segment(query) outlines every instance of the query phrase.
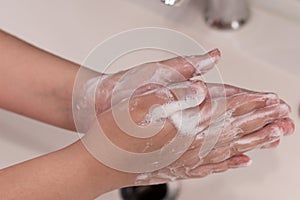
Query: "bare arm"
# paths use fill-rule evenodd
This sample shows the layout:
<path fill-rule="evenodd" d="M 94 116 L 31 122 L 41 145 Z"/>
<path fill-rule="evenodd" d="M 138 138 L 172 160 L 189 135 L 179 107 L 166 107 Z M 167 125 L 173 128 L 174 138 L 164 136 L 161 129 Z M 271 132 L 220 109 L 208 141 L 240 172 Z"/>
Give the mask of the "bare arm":
<path fill-rule="evenodd" d="M 0 31 L 0 89 L 1 93 L 0 98 L 0 108 L 6 109 L 56 126 L 71 130 L 75 130 L 72 114 L 72 94 L 73 84 L 79 65 L 53 55 L 30 45 L 12 36 Z"/>
<path fill-rule="evenodd" d="M 61 150 L 24 162 L 2 170 L 0 170 L 0 199 L 10 200 L 15 199 L 42 200 L 64 199 L 68 200 L 83 199 L 87 200 L 95 198 L 101 194 L 124 186 L 133 181 L 133 175 L 128 174 L 115 171 L 103 165 L 90 155 L 80 141 L 78 141 L 70 146 Z"/>
<path fill-rule="evenodd" d="M 79 65 L 58 57 L 28 44 L 6 33 L 0 31 L 0 89 L 1 93 L 0 98 L 0 108 L 6 109 L 59 127 L 71 130 L 75 130 L 72 112 L 72 93 L 74 81 Z M 119 173 L 104 166 L 93 158 L 86 150 L 83 146 L 80 141 L 66 148 L 32 160 L 28 161 L 0 170 L 0 199 L 92 199 L 105 192 L 122 186 L 121 177 Z"/>
<path fill-rule="evenodd" d="M 202 132 L 194 133 L 195 139 L 189 150 L 171 165 L 153 172 L 144 174 L 120 172 L 106 166 L 97 160 L 86 150 L 80 140 L 61 150 L 0 170 L 0 199 L 92 199 L 106 192 L 122 187 L 133 185 L 153 184 L 170 181 L 167 177 L 174 179 L 199 178 L 217 172 L 222 172 L 230 168 L 242 167 L 249 163 L 249 158 L 243 153 L 252 149 L 265 146 L 269 147 L 278 145 L 281 136 L 292 133 L 294 128 L 292 121 L 288 119 L 289 107 L 273 95 L 262 93 L 255 93 L 237 88 L 226 86 L 226 93 L 227 103 L 233 106 L 234 112 L 233 118 L 236 122 L 236 127 L 231 127 L 230 123 L 223 132 L 215 149 L 202 159 L 198 156 L 200 147 L 204 140 Z M 54 125 L 71 130 L 75 130 L 72 113 L 72 90 L 76 74 L 79 69 L 78 65 L 55 56 L 29 45 L 3 32 L 0 32 L 0 92 L 0 107 Z M 103 113 L 99 112 L 98 120 L 106 131 L 108 137 L 125 149 L 139 153 L 143 152 L 150 139 L 153 143 L 147 151 L 153 151 L 164 146 L 172 136 L 176 135 L 178 126 L 174 121 L 168 121 L 160 133 L 152 138 L 144 140 L 137 140 L 131 137 L 127 137 L 114 122 L 111 109 L 99 98 Z M 202 92 L 206 91 L 208 87 L 216 87 L 200 83 L 196 86 L 188 79 L 196 73 L 194 67 L 189 65 L 180 57 L 160 62 L 160 66 L 154 63 L 138 66 L 148 74 L 161 66 L 170 67 L 178 71 L 187 79 L 185 82 L 177 81 L 170 76 L 170 84 L 180 91 L 183 99 L 188 94 L 204 97 Z M 161 104 L 168 104 L 167 91 L 154 90 L 145 92 L 142 88 L 133 97 L 131 114 L 138 123 L 143 120 L 151 106 Z M 206 98 L 191 110 L 192 106 L 183 110 L 190 117 L 194 112 L 209 117 L 214 118 L 208 115 L 211 107 L 210 100 Z M 103 90 L 110 92 L 123 72 L 109 76 Z M 219 56 L 217 50 L 203 56 L 191 57 L 197 62 L 204 59 L 215 60 Z M 201 126 L 206 127 L 206 121 L 201 121 L 201 116 L 194 125 L 194 131 Z M 236 128 L 243 131 L 230 136 L 230 132 Z M 218 94 L 212 94 L 218 100 Z M 222 109 L 218 112 L 222 117 Z M 91 70 L 87 73 L 95 74 Z M 244 140 L 252 142 L 246 144 Z M 202 67 L 207 70 L 207 65 Z M 160 75 L 165 79 L 165 74 Z M 129 78 L 134 81 L 134 76 Z M 244 102 L 245 97 L 249 102 Z"/>

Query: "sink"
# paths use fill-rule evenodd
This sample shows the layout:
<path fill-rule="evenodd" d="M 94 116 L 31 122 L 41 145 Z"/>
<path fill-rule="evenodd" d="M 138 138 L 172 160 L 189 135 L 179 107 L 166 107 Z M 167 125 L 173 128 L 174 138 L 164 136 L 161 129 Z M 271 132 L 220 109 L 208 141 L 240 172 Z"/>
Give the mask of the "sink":
<path fill-rule="evenodd" d="M 43 2 L 36 0 L 23 1 L 12 0 L 4 2 L 5 6 L 0 7 L 0 27 L 9 32 L 44 49 L 76 62 L 81 63 L 88 54 L 90 50 L 100 42 L 112 35 L 128 29 L 148 26 L 163 27 L 177 30 L 192 37 L 207 49 L 219 47 L 223 53 L 223 58 L 218 66 L 224 82 L 259 91 L 272 91 L 277 93 L 291 105 L 293 111 L 292 116 L 296 124 L 296 134 L 283 140 L 278 149 L 254 151 L 250 153 L 254 161 L 252 166 L 244 169 L 232 170 L 222 174 L 213 175 L 203 179 L 182 181 L 182 189 L 178 199 L 194 199 L 251 200 L 280 199 L 298 200 L 300 197 L 298 180 L 300 179 L 300 161 L 297 154 L 300 150 L 300 135 L 299 131 L 300 123 L 298 113 L 300 102 L 300 68 L 298 64 L 300 60 L 300 39 L 300 22 L 282 16 L 264 9 L 256 5 L 252 7 L 252 17 L 248 24 L 241 30 L 234 32 L 221 32 L 208 28 L 204 23 L 200 12 L 202 4 L 197 1 L 187 0 L 179 7 L 171 8 L 163 5 L 158 1 L 141 0 L 137 1 L 131 0 L 92 1 L 88 3 L 84 0 L 72 1 L 53 1 Z M 77 134 L 56 128 L 0 109 L 0 168 L 4 167 L 62 148 L 78 139 Z M 117 190 L 97 198 L 99 200 L 120 200 Z"/>

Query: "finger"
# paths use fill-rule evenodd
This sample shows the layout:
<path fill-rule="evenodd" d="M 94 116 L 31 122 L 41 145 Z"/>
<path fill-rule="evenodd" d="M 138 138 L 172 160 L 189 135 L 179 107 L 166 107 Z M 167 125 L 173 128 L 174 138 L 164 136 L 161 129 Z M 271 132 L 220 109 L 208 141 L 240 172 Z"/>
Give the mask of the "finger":
<path fill-rule="evenodd" d="M 197 146 L 192 145 L 193 147 L 188 150 L 180 159 L 181 160 L 176 161 L 176 165 L 180 165 L 185 164 L 185 166 L 189 166 L 189 167 L 191 170 L 196 168 L 202 165 L 212 164 L 217 163 L 219 163 L 228 159 L 233 156 L 231 153 L 230 147 L 228 146 L 219 147 L 214 149 L 210 152 L 209 152 L 207 156 L 206 156 L 202 159 L 199 158 L 198 153 L 199 155 L 200 146 L 196 147 Z"/>
<path fill-rule="evenodd" d="M 197 141 L 197 140 L 193 143 L 192 148 L 188 151 L 184 157 L 185 162 L 195 165 L 195 163 L 200 164 L 216 163 L 219 162 L 223 161 L 233 156 L 234 155 L 242 153 L 243 152 L 237 151 L 236 152 L 237 147 L 231 144 L 231 141 L 235 138 L 231 137 L 226 142 L 221 137 L 222 142 L 218 142 L 216 146 L 204 159 L 200 161 L 195 158 L 194 154 L 196 155 L 202 143 L 202 139 L 201 141 Z M 279 145 L 279 142 L 280 138 L 269 138 L 272 140 L 268 140 L 268 132 L 273 127 L 280 127 L 281 130 L 282 128 L 282 135 L 285 136 L 293 133 L 295 128 L 295 126 L 292 120 L 288 118 L 284 118 L 286 119 L 282 119 L 278 120 L 271 125 L 268 125 L 268 126 L 261 129 L 262 130 L 257 131 L 256 135 L 254 135 L 254 139 L 255 138 L 259 137 L 257 135 L 265 133 L 266 134 L 260 137 L 265 137 L 266 141 L 263 142 L 265 143 L 259 144 L 264 148 L 273 148 Z M 249 144 L 250 147 L 247 147 L 248 150 L 252 150 L 251 149 L 252 144 Z M 248 141 L 241 140 L 245 143 Z M 249 138 L 252 134 L 252 132 L 249 136 Z M 256 149 L 256 146 L 252 147 Z"/>
<path fill-rule="evenodd" d="M 266 94 L 266 98 L 260 98 L 259 95 L 256 102 L 251 100 L 240 107 L 232 113 L 231 117 L 228 118 L 229 123 L 224 123 L 224 127 L 220 136 L 217 146 L 222 146 L 232 140 L 232 138 L 238 138 L 253 132 L 262 128 L 266 125 L 278 119 L 287 117 L 290 111 L 290 107 L 286 104 L 282 103 L 277 105 L 278 98 L 274 95 Z M 273 97 L 275 98 L 268 98 Z"/>
<path fill-rule="evenodd" d="M 241 116 L 237 116 L 232 123 L 232 126 L 236 128 L 238 132 L 239 136 L 242 136 L 262 128 L 269 123 L 270 123 L 278 119 L 285 118 L 287 117 L 290 112 L 290 108 L 287 104 L 279 103 L 281 104 L 276 104 L 262 108 L 258 109 L 254 111 Z"/>
<path fill-rule="evenodd" d="M 230 123 L 225 124 L 219 139 L 217 146 L 223 146 L 228 143 L 231 142 L 233 138 L 239 138 L 252 133 L 256 131 L 261 129 L 268 124 L 273 122 L 279 119 L 282 119 L 287 117 L 290 111 L 288 105 L 284 104 L 272 104 L 274 105 L 264 107 L 245 114 L 239 116 L 235 116 L 230 119 Z"/>
<path fill-rule="evenodd" d="M 290 112 L 291 112 L 291 108 L 289 104 L 284 101 L 285 100 L 280 99 L 280 103 L 282 104 L 286 104 L 288 107 Z"/>
<path fill-rule="evenodd" d="M 217 62 L 220 57 L 220 51 L 216 49 L 203 55 L 182 57 L 176 57 L 171 59 L 158 62 L 148 63 L 143 64 L 127 70 L 119 72 L 110 76 L 109 78 L 110 84 L 114 86 L 119 82 L 125 83 L 127 91 L 135 90 L 134 95 L 139 95 L 145 92 L 161 87 L 163 87 L 172 83 L 181 82 L 188 80 L 195 75 L 203 74 L 213 67 Z M 122 97 L 124 98 L 132 93 L 126 93 L 123 90 L 124 95 Z"/>
<path fill-rule="evenodd" d="M 203 103 L 196 107 L 187 109 L 178 114 L 183 118 L 190 118 L 190 120 L 194 119 L 198 117 L 198 126 L 200 127 L 199 132 L 204 130 L 209 124 L 213 122 L 212 120 L 220 118 L 223 114 L 225 118 L 237 115 L 241 115 L 248 112 L 253 111 L 257 109 L 263 108 L 279 101 L 276 95 L 270 94 L 259 93 L 247 94 L 242 93 L 235 96 L 230 97 L 225 101 L 221 98 L 214 99 L 209 101 L 210 100 L 205 100 Z M 231 123 L 227 129 L 232 128 Z M 230 118 L 229 120 L 233 121 Z"/>
<path fill-rule="evenodd" d="M 240 154 L 240 152 L 236 152 L 232 147 L 231 143 L 227 143 L 222 146 L 215 146 L 215 148 L 211 151 L 209 152 L 207 156 L 200 160 L 197 160 L 198 163 L 196 164 L 197 166 L 202 165 L 213 163 L 219 163 L 224 161 L 238 154 Z M 190 151 L 190 156 L 193 154 L 197 154 L 198 150 L 199 152 L 199 147 L 191 150 Z M 194 166 L 195 165 L 195 161 L 194 161 L 187 159 L 187 161 L 194 162 Z M 232 139 L 233 141 L 233 138 Z"/>
<path fill-rule="evenodd" d="M 210 101 L 206 100 L 201 104 L 197 107 L 191 108 L 186 110 L 182 112 L 182 115 L 187 116 L 193 117 L 198 116 L 199 118 L 199 124 L 203 127 L 207 127 L 211 123 L 213 119 L 216 119 L 225 114 L 230 113 L 230 117 L 233 116 L 246 114 L 250 112 L 253 113 L 256 109 L 260 109 L 273 104 L 276 104 L 279 100 L 275 94 L 269 93 L 257 93 L 247 94 L 242 93 L 228 98 L 227 97 L 226 102 L 221 98 L 214 99 Z"/>
<path fill-rule="evenodd" d="M 231 96 L 226 99 L 227 103 L 226 106 L 229 108 L 227 108 L 231 114 L 231 116 L 236 116 L 243 115 L 261 108 L 275 104 L 279 104 L 280 100 L 276 94 L 272 93 L 257 93 L 251 92 L 253 93 L 241 93 Z"/>
<path fill-rule="evenodd" d="M 149 63 L 143 64 L 127 70 L 121 71 L 117 73 L 109 75 L 102 75 L 106 77 L 106 78 L 100 80 L 98 87 L 100 91 L 105 91 L 107 102 L 111 102 L 111 93 L 117 84 L 121 82 L 124 83 L 126 90 L 122 90 L 122 96 L 120 92 L 117 99 L 115 96 L 115 102 L 118 102 L 125 98 L 132 96 L 132 91 L 134 91 L 133 95 L 139 95 L 145 92 L 159 88 L 175 82 L 181 82 L 190 79 L 194 75 L 198 73 L 202 74 L 213 67 L 216 64 L 220 57 L 220 51 L 216 49 L 211 51 L 204 55 L 185 57 L 176 57 L 165 61 Z M 106 105 L 104 109 L 108 109 L 109 105 Z"/>
<path fill-rule="evenodd" d="M 199 163 L 203 165 L 205 164 L 214 163 L 218 163 L 226 160 L 233 156 L 231 151 L 230 146 L 224 146 L 213 149 L 209 154 L 207 156 L 202 159 Z"/>
<path fill-rule="evenodd" d="M 201 97 L 201 102 L 203 101 L 207 93 L 207 90 L 206 85 L 204 82 L 200 81 L 183 81 L 185 82 L 173 83 L 171 84 L 166 86 L 165 88 L 171 92 L 173 94 L 174 98 L 175 99 L 179 101 L 184 100 L 192 99 L 197 97 Z"/>
<path fill-rule="evenodd" d="M 284 118 L 284 119 L 277 120 L 276 123 L 277 124 L 279 125 L 277 126 L 283 127 L 285 131 L 283 133 L 285 134 L 282 136 L 288 136 L 293 134 L 295 130 L 295 125 L 292 119 L 288 118 Z"/>
<path fill-rule="evenodd" d="M 254 131 L 253 129 L 257 127 L 252 127 L 252 129 L 243 130 L 240 127 L 232 125 L 235 119 L 242 121 L 241 117 L 228 117 L 221 103 L 217 102 L 213 106 L 211 101 L 207 101 L 202 104 L 198 107 L 188 109 L 181 112 L 176 116 L 172 116 L 173 123 L 181 120 L 182 124 L 175 126 L 180 130 L 185 129 L 186 132 L 189 131 L 191 132 L 184 134 L 197 135 L 197 136 L 193 144 L 192 143 L 193 148 L 198 148 L 202 145 L 205 138 L 205 131 L 217 131 L 221 134 L 216 135 L 215 142 L 216 147 L 223 146 L 231 141 L 244 131 L 248 131 L 242 134 L 246 134 Z M 234 97 L 235 102 L 241 102 L 246 101 L 244 107 L 250 107 L 247 109 L 255 109 L 260 107 L 263 108 L 270 104 L 274 100 L 278 101 L 275 95 L 256 93 L 251 94 L 241 95 Z M 209 126 L 210 124 L 214 123 L 212 120 L 220 118 L 224 114 L 224 120 L 216 123 L 220 123 L 221 127 L 215 130 L 214 128 Z M 239 103 L 230 103 L 228 110 L 233 109 L 237 107 Z M 254 120 L 252 115 L 246 115 L 249 120 L 248 121 L 244 120 L 244 124 L 251 120 L 249 119 Z M 258 122 L 264 122 L 258 126 L 263 126 L 268 122 L 260 121 Z M 189 124 L 189 129 L 187 129 L 183 124 Z M 265 117 L 268 115 L 263 115 L 264 113 L 260 112 L 260 116 L 261 115 Z M 256 105 L 251 107 L 251 104 Z M 241 126 L 245 126 L 243 123 Z"/>
<path fill-rule="evenodd" d="M 264 146 L 275 142 L 279 140 L 282 136 L 287 135 L 288 135 L 294 132 L 294 124 L 291 119 L 286 118 L 288 119 L 282 119 L 275 122 L 266 126 L 266 127 L 253 133 L 247 135 L 237 140 L 233 143 L 233 151 L 240 153 Z"/>
<path fill-rule="evenodd" d="M 207 98 L 215 104 L 220 103 L 224 104 L 226 100 L 226 109 L 231 111 L 232 115 L 241 115 L 249 112 L 256 109 L 274 104 L 278 104 L 281 101 L 276 94 L 272 93 L 267 93 L 255 92 L 244 89 L 229 85 L 218 84 L 214 83 L 206 83 L 208 90 L 208 96 Z M 202 107 L 207 105 L 202 104 Z"/>
<path fill-rule="evenodd" d="M 190 56 L 182 57 L 177 57 L 170 59 L 162 61 L 159 63 L 168 66 L 175 70 L 181 74 L 187 79 L 191 78 L 195 75 L 200 75 L 205 73 L 214 67 L 217 63 L 221 56 L 221 52 L 217 49 L 215 49 L 203 55 Z"/>
<path fill-rule="evenodd" d="M 157 106 L 152 109 L 149 114 L 150 115 L 152 116 L 152 120 L 155 121 L 162 119 L 165 119 L 169 117 L 173 114 L 180 111 L 190 108 L 192 108 L 200 104 L 204 101 L 207 92 L 206 87 L 204 83 L 200 81 L 188 81 L 184 82 L 168 85 L 165 89 L 171 93 L 173 98 L 174 98 L 173 101 L 165 103 L 165 104 Z M 155 92 L 156 95 L 158 95 L 161 93 L 162 89 L 160 89 Z"/>
<path fill-rule="evenodd" d="M 260 148 L 263 149 L 277 148 L 275 147 L 279 146 L 280 142 L 280 139 L 278 139 L 278 140 L 269 144 L 264 145 Z"/>
<path fill-rule="evenodd" d="M 141 107 L 144 112 L 136 112 L 139 113 L 147 113 L 148 120 L 154 122 L 163 119 L 167 118 L 175 112 L 196 106 L 202 103 L 205 98 L 206 94 L 206 86 L 203 82 L 199 81 L 187 81 L 171 84 L 165 87 L 161 87 L 153 91 L 146 92 L 142 95 L 136 96 L 131 99 L 132 110 L 133 112 L 137 109 L 141 110 Z"/>
<path fill-rule="evenodd" d="M 270 123 L 278 119 L 285 118 L 287 117 L 290 112 L 290 110 L 289 105 L 280 103 L 281 104 L 276 104 L 262 108 L 258 109 L 254 111 L 241 116 L 235 117 L 233 124 L 232 122 L 233 127 L 238 127 L 243 136 L 244 135 L 260 129 L 269 123 Z"/>
<path fill-rule="evenodd" d="M 147 87 L 149 89 L 160 87 L 161 84 L 155 84 L 157 81 L 161 83 L 164 82 L 164 86 L 171 83 L 188 80 L 195 75 L 205 74 L 204 73 L 213 68 L 218 61 L 221 55 L 219 49 L 215 49 L 203 55 L 191 56 L 181 57 L 177 57 L 155 63 L 155 62 L 151 63 L 147 63 L 118 73 L 113 75 L 112 79 L 116 82 L 122 77 L 131 71 L 137 73 L 135 74 L 143 75 L 146 80 L 143 81 L 149 82 L 150 86 L 146 84 L 135 91 L 140 94 L 144 91 L 147 91 Z"/>
<path fill-rule="evenodd" d="M 211 83 L 207 83 L 208 91 L 210 99 L 218 98 L 223 97 L 229 97 L 236 94 L 246 92 L 251 93 L 253 93 L 248 90 L 240 88 L 230 85 L 225 84 Z"/>
<path fill-rule="evenodd" d="M 279 124 L 279 126 L 289 127 L 288 130 L 283 133 L 283 137 L 284 136 L 292 135 L 294 133 L 295 127 L 294 123 L 293 122 L 290 118 L 285 118 L 287 119 L 284 119 L 277 121 L 277 124 Z M 262 146 L 261 148 L 264 149 L 274 148 L 278 146 L 280 143 L 280 139 L 276 140 L 278 141 L 272 142 L 270 143 Z"/>
<path fill-rule="evenodd" d="M 211 98 L 214 98 L 223 97 L 225 92 L 225 96 L 227 97 L 240 93 L 250 93 L 248 94 L 255 93 L 266 93 L 264 92 L 260 92 L 249 90 L 244 88 L 240 88 L 232 85 L 217 83 L 206 83 L 210 94 Z M 271 92 L 266 92 L 269 93 Z"/>
<path fill-rule="evenodd" d="M 251 160 L 248 156 L 242 154 L 240 155 L 234 156 L 226 160 L 219 163 L 210 164 L 204 165 L 202 165 L 194 169 L 189 172 L 189 175 L 196 178 L 200 177 L 204 177 L 213 173 L 218 173 L 223 172 L 229 169 L 230 168 L 234 168 L 245 167 L 250 165 L 252 161 Z"/>

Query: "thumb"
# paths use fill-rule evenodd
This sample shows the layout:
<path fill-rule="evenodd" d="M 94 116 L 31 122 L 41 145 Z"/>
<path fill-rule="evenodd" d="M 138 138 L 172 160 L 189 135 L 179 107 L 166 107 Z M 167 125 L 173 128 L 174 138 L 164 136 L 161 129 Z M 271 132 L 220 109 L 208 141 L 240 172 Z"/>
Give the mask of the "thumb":
<path fill-rule="evenodd" d="M 174 69 L 184 76 L 187 79 L 189 79 L 196 75 L 200 75 L 204 74 L 215 66 L 220 58 L 221 56 L 219 49 L 214 49 L 205 54 L 201 55 L 197 55 L 181 57 L 177 57 L 162 61 L 159 62 L 159 63 Z"/>

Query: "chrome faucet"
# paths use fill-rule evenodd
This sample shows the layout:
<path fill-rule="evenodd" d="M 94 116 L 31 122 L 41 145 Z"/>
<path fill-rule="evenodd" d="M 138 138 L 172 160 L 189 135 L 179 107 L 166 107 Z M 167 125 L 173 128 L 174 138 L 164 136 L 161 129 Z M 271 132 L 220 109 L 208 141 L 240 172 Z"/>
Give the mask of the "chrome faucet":
<path fill-rule="evenodd" d="M 162 0 L 160 1 L 167 5 L 172 6 L 173 6 L 179 2 L 181 0 Z"/>
<path fill-rule="evenodd" d="M 247 0 L 204 0 L 204 2 L 203 6 L 205 6 L 204 13 L 204 17 L 207 24 L 212 27 L 218 29 L 229 29 L 236 30 L 243 26 L 248 20 L 250 16 L 250 11 L 249 7 L 248 2 Z M 172 6 L 179 2 L 181 0 L 161 0 L 164 4 Z"/>
<path fill-rule="evenodd" d="M 247 0 L 207 0 L 206 2 L 205 17 L 206 22 L 211 26 L 218 29 L 232 29 L 234 30 L 238 29 L 245 24 L 248 20 L 250 16 L 250 12 Z"/>

